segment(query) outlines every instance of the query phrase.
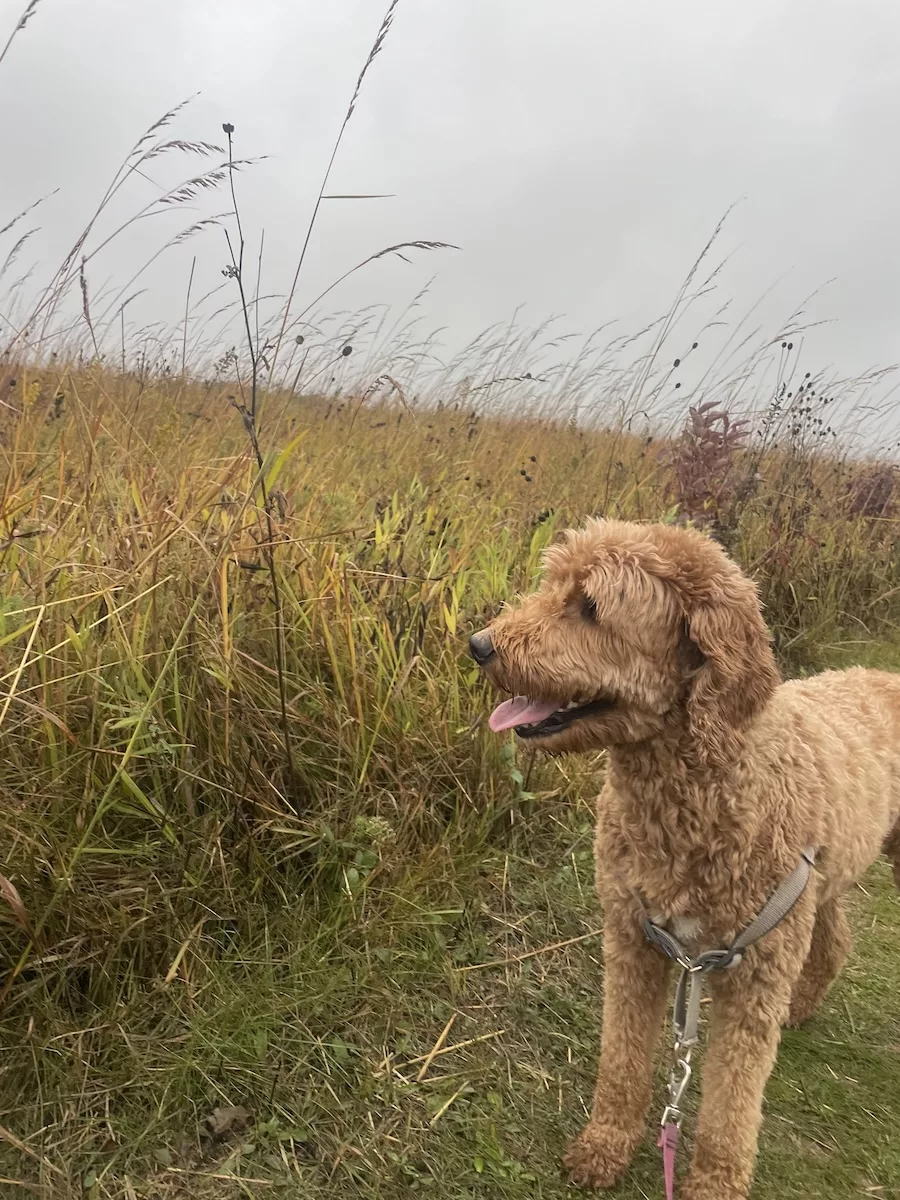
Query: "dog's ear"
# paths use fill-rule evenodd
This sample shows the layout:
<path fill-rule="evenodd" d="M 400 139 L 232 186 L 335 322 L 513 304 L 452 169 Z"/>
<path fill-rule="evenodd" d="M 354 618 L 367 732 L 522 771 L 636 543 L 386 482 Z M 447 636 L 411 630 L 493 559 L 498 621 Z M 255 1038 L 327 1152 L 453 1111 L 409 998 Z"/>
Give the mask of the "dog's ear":
<path fill-rule="evenodd" d="M 685 609 L 686 634 L 703 659 L 690 682 L 687 702 L 688 716 L 698 755 L 708 766 L 723 765 L 732 760 L 740 748 L 743 730 L 765 705 L 781 680 L 771 648 L 769 631 L 763 619 L 756 586 L 730 561 L 726 569 L 714 579 L 707 579 L 701 593 L 687 599 Z"/>

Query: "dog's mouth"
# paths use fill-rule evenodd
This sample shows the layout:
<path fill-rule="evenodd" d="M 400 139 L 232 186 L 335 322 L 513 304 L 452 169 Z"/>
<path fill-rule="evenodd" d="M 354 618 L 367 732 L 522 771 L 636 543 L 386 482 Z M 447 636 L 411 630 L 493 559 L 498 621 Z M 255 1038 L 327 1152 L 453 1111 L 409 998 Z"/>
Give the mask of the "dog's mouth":
<path fill-rule="evenodd" d="M 489 726 L 493 732 L 501 732 L 512 728 L 517 736 L 524 739 L 547 736 L 560 732 L 580 720 L 612 708 L 616 702 L 611 698 L 603 697 L 586 702 L 573 701 L 561 708 L 554 702 L 537 701 L 525 696 L 516 696 L 499 705 L 489 716 Z"/>

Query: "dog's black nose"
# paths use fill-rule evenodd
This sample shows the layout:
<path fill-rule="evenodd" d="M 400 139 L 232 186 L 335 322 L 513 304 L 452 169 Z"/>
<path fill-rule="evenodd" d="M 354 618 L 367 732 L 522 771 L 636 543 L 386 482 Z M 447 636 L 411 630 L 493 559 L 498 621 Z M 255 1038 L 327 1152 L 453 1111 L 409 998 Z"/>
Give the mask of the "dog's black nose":
<path fill-rule="evenodd" d="M 469 642 L 470 654 L 479 666 L 485 665 L 494 654 L 494 648 L 489 630 L 484 630 L 471 635 Z"/>

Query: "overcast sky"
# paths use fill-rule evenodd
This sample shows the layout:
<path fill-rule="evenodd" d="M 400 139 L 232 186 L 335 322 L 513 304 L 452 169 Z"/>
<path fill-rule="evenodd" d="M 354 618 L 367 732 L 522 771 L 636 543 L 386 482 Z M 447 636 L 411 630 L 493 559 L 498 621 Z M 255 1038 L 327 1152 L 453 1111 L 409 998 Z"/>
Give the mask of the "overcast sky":
<path fill-rule="evenodd" d="M 808 309 L 811 317 L 834 322 L 810 336 L 805 352 L 845 373 L 900 359 L 900 7 L 888 0 L 803 0 L 748 3 L 572 0 L 400 0 L 390 36 L 369 74 L 331 179 L 332 192 L 391 192 L 392 199 L 330 202 L 322 217 L 300 293 L 304 301 L 353 263 L 388 244 L 419 237 L 457 243 L 462 249 L 378 262 L 333 295 L 337 308 L 411 297 L 434 274 L 426 318 L 455 342 L 523 306 L 526 321 L 564 313 L 566 327 L 583 332 L 613 319 L 628 331 L 663 312 L 719 219 L 735 201 L 717 252 L 732 255 L 720 279 L 721 294 L 742 314 L 773 284 L 776 291 L 760 311 L 771 335 L 800 300 L 832 279 Z M 265 229 L 264 290 L 286 289 L 330 146 L 387 3 L 382 0 L 43 0 L 0 68 L 0 223 L 39 195 L 61 189 L 41 210 L 28 261 L 58 262 L 132 143 L 167 107 L 199 91 L 173 128 L 179 136 L 222 142 L 221 122 L 234 122 L 237 156 L 270 156 L 239 178 L 249 244 Z M 216 231 L 166 256 L 149 277 L 157 310 L 177 321 L 192 257 L 198 254 L 196 289 L 214 287 L 227 257 L 223 236 Z M 183 214 L 152 221 L 91 267 L 91 286 L 98 290 L 191 220 L 229 207 L 224 195 Z M 25 2 L 0 0 L 0 46 Z M 134 178 L 123 201 L 135 208 L 153 196 L 153 184 Z M 173 180 L 172 166 L 159 165 L 158 183 Z"/>

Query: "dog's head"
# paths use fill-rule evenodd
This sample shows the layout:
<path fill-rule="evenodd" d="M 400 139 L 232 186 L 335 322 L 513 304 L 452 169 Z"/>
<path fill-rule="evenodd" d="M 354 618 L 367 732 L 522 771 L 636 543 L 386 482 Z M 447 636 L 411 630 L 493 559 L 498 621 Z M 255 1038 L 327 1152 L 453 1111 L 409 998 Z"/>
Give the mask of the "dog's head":
<path fill-rule="evenodd" d="M 510 607 L 470 640 L 470 651 L 488 678 L 513 696 L 491 713 L 490 726 L 497 732 L 511 728 L 521 738 L 551 752 L 580 751 L 644 741 L 669 731 L 689 738 L 698 759 L 712 765 L 733 758 L 741 732 L 766 703 L 779 680 L 755 586 L 711 539 L 693 530 L 594 519 L 545 552 L 543 579 L 537 591 Z"/>

